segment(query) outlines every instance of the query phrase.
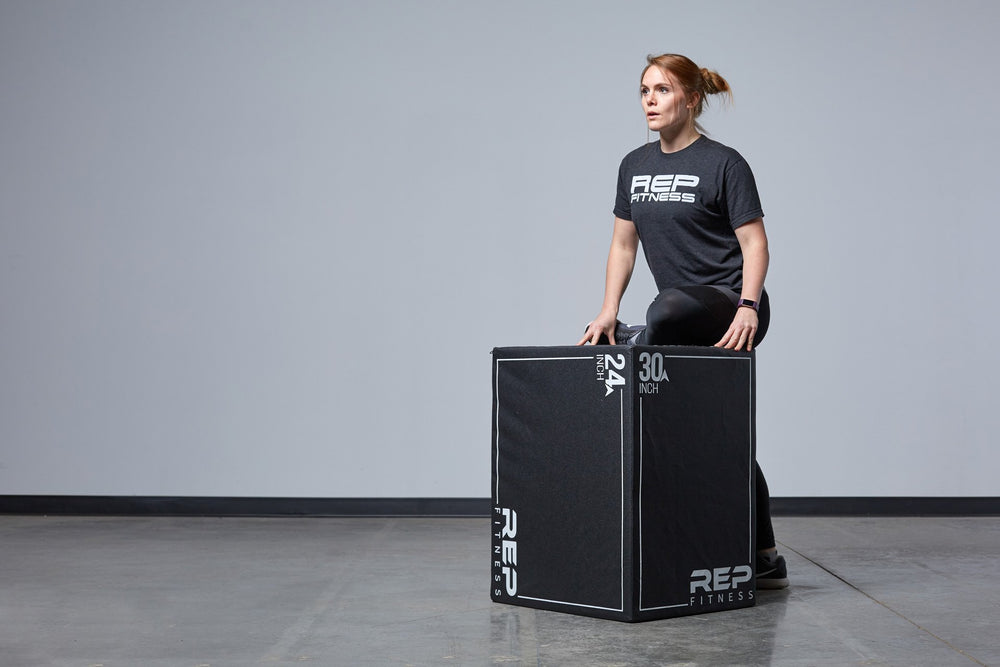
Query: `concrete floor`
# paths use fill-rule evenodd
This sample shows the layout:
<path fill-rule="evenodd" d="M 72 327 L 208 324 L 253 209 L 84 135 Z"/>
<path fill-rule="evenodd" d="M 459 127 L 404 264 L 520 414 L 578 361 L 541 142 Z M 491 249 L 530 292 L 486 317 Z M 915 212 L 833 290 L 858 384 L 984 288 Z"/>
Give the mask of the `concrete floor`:
<path fill-rule="evenodd" d="M 774 521 L 793 585 L 786 591 L 760 593 L 757 607 L 669 620 L 629 624 L 496 604 L 489 600 L 489 519 L 94 518 L 0 516 L 0 666 L 5 667 L 233 666 L 266 665 L 382 666 L 399 665 L 862 665 L 1000 665 L 1000 518 L 779 518 Z"/>

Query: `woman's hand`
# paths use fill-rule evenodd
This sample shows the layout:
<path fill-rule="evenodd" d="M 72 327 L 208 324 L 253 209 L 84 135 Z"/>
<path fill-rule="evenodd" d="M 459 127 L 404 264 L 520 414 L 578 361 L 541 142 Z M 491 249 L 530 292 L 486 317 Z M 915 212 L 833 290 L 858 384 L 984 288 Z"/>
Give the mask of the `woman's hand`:
<path fill-rule="evenodd" d="M 746 306 L 742 306 L 737 309 L 735 317 L 727 332 L 715 346 L 739 351 L 745 348 L 748 353 L 752 350 L 754 338 L 759 325 L 758 313 L 753 308 Z"/>
<path fill-rule="evenodd" d="M 615 331 L 617 323 L 617 316 L 614 312 L 609 314 L 603 312 L 592 322 L 588 326 L 584 337 L 575 345 L 596 344 L 603 334 L 609 340 L 611 345 L 615 345 Z"/>

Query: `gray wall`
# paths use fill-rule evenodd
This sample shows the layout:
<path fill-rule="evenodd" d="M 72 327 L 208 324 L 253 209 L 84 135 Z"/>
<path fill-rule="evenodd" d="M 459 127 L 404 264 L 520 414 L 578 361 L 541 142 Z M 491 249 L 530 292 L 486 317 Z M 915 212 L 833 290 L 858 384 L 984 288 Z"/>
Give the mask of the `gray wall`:
<path fill-rule="evenodd" d="M 668 2 L 592 3 L 148 1 L 0 1 L 0 493 L 346 497 L 488 496 L 492 346 L 572 343 L 600 307 L 617 163 L 623 154 L 647 139 L 635 89 L 647 52 L 677 51 L 721 72 L 735 86 L 735 107 L 710 111 L 703 120 L 714 137 L 741 150 L 757 173 L 771 241 L 774 320 L 759 357 L 759 448 L 774 495 L 997 495 L 1000 419 L 993 388 L 1000 369 L 995 261 L 1000 235 L 996 219 L 999 90 L 989 72 L 1000 57 L 995 35 L 1000 6 L 989 2 Z M 623 307 L 623 319 L 639 320 L 655 290 L 641 265 Z"/>

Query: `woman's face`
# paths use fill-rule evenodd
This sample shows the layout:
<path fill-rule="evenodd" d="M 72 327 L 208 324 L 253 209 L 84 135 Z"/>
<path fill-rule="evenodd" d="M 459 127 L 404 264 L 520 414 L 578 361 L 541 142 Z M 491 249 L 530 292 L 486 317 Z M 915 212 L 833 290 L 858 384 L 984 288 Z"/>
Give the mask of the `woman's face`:
<path fill-rule="evenodd" d="M 648 68 L 642 78 L 640 90 L 641 103 L 646 116 L 649 129 L 658 132 L 671 129 L 677 131 L 685 127 L 692 115 L 692 101 L 673 76 L 654 65 Z"/>

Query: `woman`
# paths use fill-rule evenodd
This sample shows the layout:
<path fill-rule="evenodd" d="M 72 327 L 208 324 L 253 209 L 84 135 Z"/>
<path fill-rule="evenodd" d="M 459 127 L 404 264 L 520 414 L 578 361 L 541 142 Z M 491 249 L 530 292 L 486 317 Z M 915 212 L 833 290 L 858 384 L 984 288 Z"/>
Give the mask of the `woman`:
<path fill-rule="evenodd" d="M 706 345 L 749 351 L 763 340 L 769 321 L 769 301 L 763 285 L 770 257 L 761 206 L 752 172 L 738 152 L 704 136 L 697 121 L 707 94 L 732 94 L 729 85 L 718 73 L 700 67 L 680 54 L 651 55 L 641 77 L 640 96 L 649 129 L 658 133 L 660 138 L 633 151 L 622 160 L 619 173 L 613 236 L 607 264 L 604 304 L 578 344 Z M 756 465 L 758 525 L 757 588 L 784 588 L 788 583 L 784 558 L 776 553 L 766 481 Z M 617 320 L 619 305 L 632 273 L 640 240 L 659 292 L 649 307 L 645 326 L 626 326 Z"/>

